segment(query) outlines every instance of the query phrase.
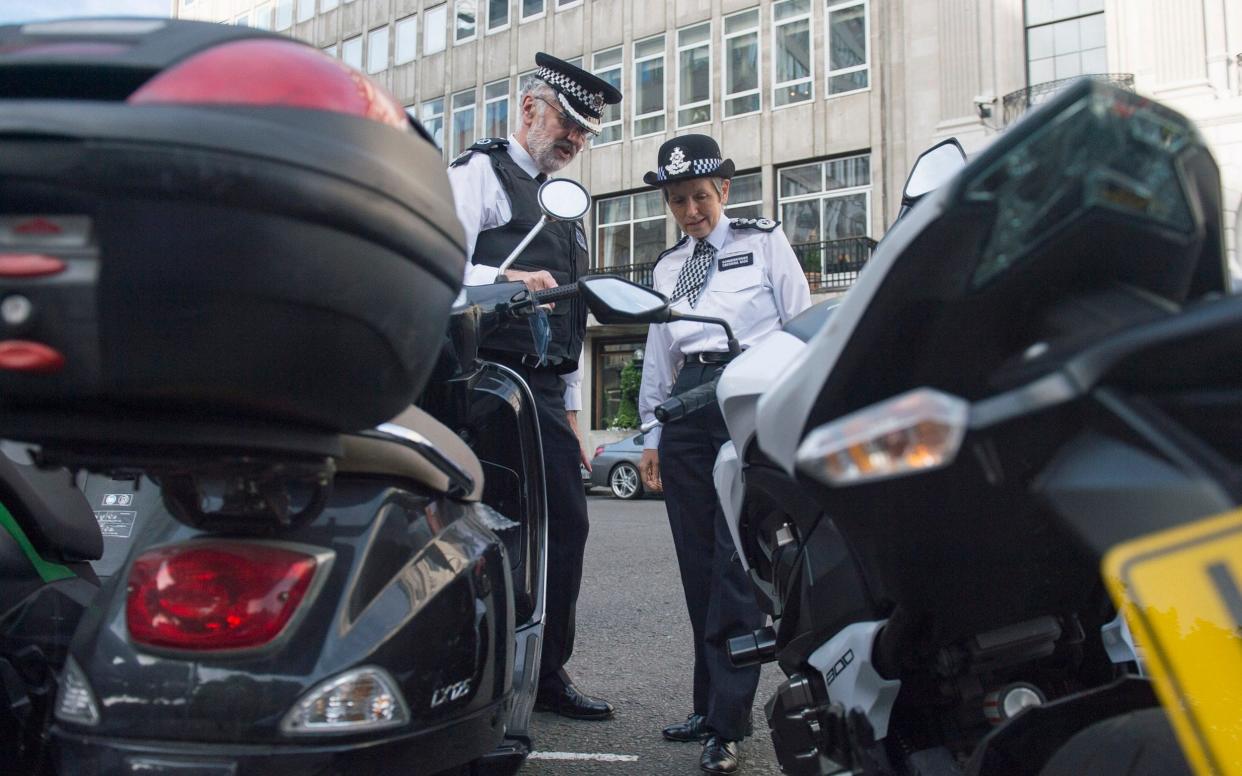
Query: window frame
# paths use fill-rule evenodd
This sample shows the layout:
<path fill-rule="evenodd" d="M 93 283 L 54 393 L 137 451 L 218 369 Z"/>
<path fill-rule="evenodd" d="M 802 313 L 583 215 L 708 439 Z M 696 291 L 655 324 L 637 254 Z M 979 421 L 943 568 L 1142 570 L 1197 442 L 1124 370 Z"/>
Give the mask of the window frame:
<path fill-rule="evenodd" d="M 814 3 L 808 0 L 806 13 L 794 16 L 778 21 L 776 18 L 777 6 L 786 2 L 795 2 L 799 0 L 777 0 L 770 6 L 771 30 L 771 53 L 773 62 L 770 85 L 772 105 L 772 111 L 815 102 L 815 82 L 813 20 Z M 779 49 L 778 41 L 781 28 L 797 23 L 803 19 L 807 20 L 808 56 L 808 74 L 802 78 L 777 83 L 777 60 Z M 811 85 L 808 98 L 778 105 L 777 95 L 778 89 L 800 85 L 804 83 Z"/>
<path fill-rule="evenodd" d="M 646 338 L 621 335 L 614 336 L 595 337 L 592 341 L 591 363 L 592 367 L 591 382 L 592 387 L 591 408 L 591 418 L 592 428 L 604 428 L 605 420 L 602 416 L 605 408 L 605 403 L 603 394 L 604 384 L 603 377 L 605 348 L 610 345 L 628 345 L 632 343 L 638 343 L 630 353 L 645 350 Z"/>
<path fill-rule="evenodd" d="M 555 6 L 555 11 L 558 12 L 580 6 L 583 4 L 583 0 L 568 0 L 568 2 L 564 2 L 561 0 L 554 0 Z"/>
<path fill-rule="evenodd" d="M 721 32 L 722 63 L 721 72 L 722 83 L 721 94 L 721 121 L 762 113 L 763 107 L 762 65 L 763 60 L 761 28 L 762 24 L 762 16 L 759 6 L 723 16 Z M 729 40 L 747 35 L 754 35 L 756 52 L 756 68 L 757 84 L 755 88 L 734 93 L 728 93 L 729 77 Z M 729 101 L 752 95 L 759 95 L 758 107 L 753 111 L 729 114 L 728 109 Z M 727 32 L 729 19 L 753 12 L 755 16 L 754 26 L 731 33 Z"/>
<path fill-rule="evenodd" d="M 442 156 L 444 155 L 447 144 L 445 142 L 445 131 L 447 127 L 445 123 L 445 118 L 446 96 L 442 95 L 419 103 L 418 109 L 419 121 L 426 127 L 426 120 L 429 118 L 437 118 L 440 120 L 441 134 L 441 143 L 438 147 Z M 439 102 L 439 112 L 428 115 L 427 108 Z M 433 145 L 435 142 L 435 133 L 428 129 L 428 134 L 432 135 Z"/>
<path fill-rule="evenodd" d="M 712 72 L 713 58 L 713 38 L 710 19 L 676 29 L 675 49 L 676 69 L 675 85 L 676 105 L 675 112 L 677 130 L 709 124 L 713 121 L 714 95 Z M 682 54 L 703 47 L 707 47 L 707 80 L 708 92 L 707 99 L 689 104 L 682 104 L 682 75 L 681 58 Z M 707 106 L 708 116 L 706 120 L 685 124 L 681 123 L 681 111 L 694 109 Z M 707 34 L 704 40 L 683 46 L 680 40 L 682 33 L 698 27 L 707 27 Z"/>
<path fill-rule="evenodd" d="M 412 13 L 394 21 L 393 26 L 394 30 L 393 39 L 393 63 L 394 67 L 414 62 L 418 55 L 418 35 L 419 31 L 418 14 Z M 401 48 L 400 44 L 402 27 L 408 23 L 413 25 L 414 29 L 409 59 L 402 59 L 400 55 Z"/>
<path fill-rule="evenodd" d="M 453 0 L 453 23 L 452 46 L 463 45 L 474 41 L 479 38 L 479 27 L 478 0 Z M 463 3 L 468 3 L 473 1 L 475 12 L 473 30 L 467 37 L 459 37 L 461 13 L 460 8 Z"/>
<path fill-rule="evenodd" d="M 449 150 L 449 157 L 454 158 L 465 150 L 468 145 L 461 148 L 456 148 L 456 118 L 459 113 L 463 113 L 468 110 L 472 113 L 471 126 L 469 133 L 471 140 L 478 137 L 478 87 L 472 87 L 449 95 L 449 102 L 447 106 L 450 112 L 446 119 L 447 139 L 446 146 Z M 472 101 L 467 105 L 456 107 L 457 98 L 468 94 L 472 95 Z"/>
<path fill-rule="evenodd" d="M 870 91 L 872 83 L 871 74 L 871 52 L 870 39 L 871 35 L 870 8 L 870 0 L 826 0 L 824 25 L 825 57 L 825 99 L 830 99 Z M 860 5 L 863 7 L 864 36 L 864 64 L 835 70 L 831 69 L 831 20 L 832 12 Z M 867 71 L 867 86 L 840 92 L 833 92 L 831 86 L 833 77 Z"/>
<path fill-rule="evenodd" d="M 250 19 L 251 15 L 250 11 L 245 11 L 235 17 L 231 23 L 235 26 L 241 26 L 250 27 Z"/>
<path fill-rule="evenodd" d="M 595 199 L 592 212 L 593 242 L 592 256 L 593 270 L 606 270 L 610 268 L 629 266 L 638 263 L 647 263 L 634 261 L 634 225 L 640 223 L 659 221 L 664 224 L 666 235 L 670 216 L 663 202 L 662 192 L 648 189 L 620 193 Z M 629 242 L 629 261 L 623 264 L 603 265 L 604 253 L 600 244 L 600 231 L 606 227 L 616 227 L 624 225 L 628 228 Z M 607 202 L 613 202 L 624 198 L 629 200 L 629 214 L 625 220 L 606 223 L 602 222 L 600 215 L 601 206 Z M 653 196 L 660 196 L 659 216 L 650 216 L 639 218 L 634 217 L 635 209 L 633 199 L 638 196 Z"/>
<path fill-rule="evenodd" d="M 428 56 L 441 53 L 447 50 L 449 39 L 447 27 L 449 5 L 447 1 L 430 7 L 423 11 L 423 29 L 422 56 Z M 443 37 L 442 43 L 439 48 L 430 49 L 428 45 L 429 41 L 427 37 L 436 27 L 427 20 L 429 16 L 440 12 L 444 13 L 440 32 Z"/>
<path fill-rule="evenodd" d="M 507 30 L 512 26 L 512 20 L 514 8 L 513 0 L 504 0 L 507 9 L 503 24 L 492 26 L 491 8 L 491 4 L 490 0 L 483 0 L 487 5 L 487 19 L 485 27 L 485 35 L 497 33 Z"/>
<path fill-rule="evenodd" d="M 510 133 L 512 110 L 512 88 L 511 79 L 503 78 L 483 85 L 483 114 L 482 118 L 485 129 L 485 137 L 506 138 Z M 492 133 L 488 113 L 489 106 L 504 101 L 506 110 L 505 119 L 505 129 L 503 133 Z M 505 84 L 505 93 L 503 97 L 496 97 L 488 98 L 487 93 L 489 88 L 500 84 Z"/>
<path fill-rule="evenodd" d="M 1033 24 L 1029 21 L 1030 17 L 1028 0 L 1023 0 L 1023 35 L 1025 74 L 1027 87 L 1080 76 L 1105 74 L 1109 71 L 1107 58 L 1108 48 L 1107 7 L 1103 2 L 1099 10 L 1075 13 L 1059 17 L 1054 15 L 1047 19 Z M 1079 74 L 1059 77 L 1056 72 L 1056 60 L 1059 56 L 1054 49 L 1050 57 L 1040 57 L 1038 61 L 1051 61 L 1052 65 L 1051 79 L 1036 81 L 1032 80 L 1031 37 L 1032 30 L 1047 28 L 1053 29 L 1056 25 L 1071 21 L 1080 23 L 1084 20 L 1097 16 L 1102 17 L 1104 29 L 1103 46 L 1086 49 L 1080 47 L 1073 52 L 1079 56 Z M 1094 51 L 1098 49 L 1102 50 L 1105 58 L 1104 68 L 1098 73 L 1085 72 L 1080 59 L 1085 51 Z"/>
<path fill-rule="evenodd" d="M 638 71 L 639 65 L 658 59 L 662 61 L 661 96 L 661 106 L 660 110 L 639 115 L 636 102 L 631 118 L 632 140 L 664 133 L 668 130 L 667 114 L 668 110 L 667 89 L 667 64 L 666 33 L 663 32 L 632 42 L 632 66 L 634 73 L 635 89 L 640 82 Z M 663 39 L 659 53 L 645 56 L 640 59 L 637 54 L 637 47 L 657 38 Z M 644 133 L 640 133 L 638 129 L 638 122 L 661 115 L 664 120 L 660 129 Z"/>
<path fill-rule="evenodd" d="M 529 16 L 525 15 L 524 0 L 517 0 L 519 24 L 522 24 L 544 18 L 548 12 L 547 7 L 549 0 L 540 0 L 541 7 L 538 12 Z"/>
<path fill-rule="evenodd" d="M 862 193 L 865 197 L 865 221 L 866 227 L 864 234 L 828 239 L 822 235 L 818 242 L 823 243 L 830 242 L 836 239 L 851 239 L 869 236 L 872 223 L 874 190 L 876 185 L 874 171 L 871 165 L 871 159 L 874 155 L 871 150 L 815 160 L 792 163 L 776 168 L 775 211 L 777 218 L 783 221 L 784 205 L 791 203 L 813 201 L 820 203 L 818 208 L 819 226 L 823 229 L 823 200 L 849 197 Z M 829 164 L 868 156 L 868 184 L 826 190 L 825 185 L 826 169 Z M 820 190 L 812 193 L 794 195 L 786 197 L 781 195 L 781 173 L 796 168 L 805 167 L 812 164 L 820 165 Z M 794 243 L 791 233 L 787 231 L 791 245 L 812 243 Z M 820 272 L 824 271 L 822 254 Z"/>
<path fill-rule="evenodd" d="M 599 77 L 604 78 L 602 74 L 616 70 L 618 74 L 616 88 L 624 95 L 625 51 L 625 45 L 618 45 L 592 53 L 592 68 L 591 72 Z M 624 110 L 618 105 L 618 112 L 619 116 L 616 120 L 608 122 L 601 122 L 600 133 L 591 140 L 591 148 L 610 146 L 624 141 L 624 129 L 625 123 Z M 595 64 L 595 60 L 601 55 L 610 53 L 614 51 L 620 52 L 620 59 L 616 64 L 600 67 Z M 615 140 L 597 143 L 596 139 L 603 134 L 604 130 L 614 126 L 620 127 L 619 137 Z M 613 106 L 604 106 L 606 111 Z"/>
<path fill-rule="evenodd" d="M 740 202 L 733 202 L 732 200 L 723 207 L 724 217 L 739 217 L 737 216 L 730 216 L 729 211 L 731 208 L 742 207 L 759 206 L 761 215 L 764 202 L 763 197 L 763 171 L 759 169 L 743 172 L 739 172 L 734 174 L 732 181 L 753 175 L 758 179 L 759 185 L 759 198 Z M 731 185 L 730 196 L 733 193 L 731 181 Z"/>
<path fill-rule="evenodd" d="M 271 4 L 265 2 L 255 7 L 251 12 L 252 28 L 268 31 L 272 30 L 274 23 L 274 10 Z M 260 26 L 257 22 L 261 14 L 265 19 L 264 26 Z"/>
<path fill-rule="evenodd" d="M 316 0 L 296 0 L 294 12 L 294 24 L 301 24 L 311 20 L 315 17 L 317 11 L 316 4 Z M 309 14 L 303 18 L 302 15 L 304 4 L 309 5 Z"/>
<path fill-rule="evenodd" d="M 320 0 L 320 4 L 319 13 L 322 14 L 334 10 L 340 6 L 340 0 Z"/>
<path fill-rule="evenodd" d="M 296 0 L 275 0 L 273 11 L 273 24 L 272 31 L 276 31 L 280 32 L 293 28 L 296 8 Z M 288 23 L 281 27 L 280 10 L 282 5 L 288 8 L 289 17 Z"/>
<path fill-rule="evenodd" d="M 341 41 L 341 54 L 340 59 L 347 65 L 361 72 L 366 64 L 364 35 L 360 32 L 359 34 L 346 38 Z M 346 46 L 355 41 L 358 41 L 358 56 L 359 60 L 356 66 L 347 59 L 347 55 Z"/>
<path fill-rule="evenodd" d="M 365 72 L 369 75 L 375 75 L 386 71 L 390 66 L 391 34 L 388 23 L 368 30 L 366 37 L 366 49 L 364 59 L 366 67 Z M 382 67 L 378 69 L 372 69 L 373 65 L 375 36 L 382 31 L 383 35 Z"/>

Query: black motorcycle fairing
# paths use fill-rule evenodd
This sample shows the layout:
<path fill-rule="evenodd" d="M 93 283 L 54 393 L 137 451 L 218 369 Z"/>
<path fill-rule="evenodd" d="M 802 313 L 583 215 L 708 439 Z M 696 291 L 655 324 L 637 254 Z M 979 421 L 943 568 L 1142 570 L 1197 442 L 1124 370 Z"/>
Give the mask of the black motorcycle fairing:
<path fill-rule="evenodd" d="M 322 737 L 288 736 L 278 728 L 283 716 L 310 687 L 354 666 L 378 664 L 396 679 L 410 711 L 410 725 L 375 733 L 332 738 L 339 741 L 413 742 L 418 734 L 481 714 L 490 732 L 457 747 L 454 762 L 464 762 L 486 753 L 501 741 L 504 715 L 493 713 L 511 702 L 513 617 L 506 559 L 498 539 L 473 516 L 473 508 L 445 499 L 431 499 L 364 477 L 351 477 L 337 483 L 332 501 L 319 518 L 281 538 L 331 550 L 336 556 L 325 583 L 291 633 L 273 642 L 273 647 L 242 656 L 172 653 L 135 646 L 126 635 L 124 581 L 118 574 L 101 595 L 102 604 L 84 617 L 72 650 L 101 706 L 101 720 L 93 729 L 59 724 L 62 764 L 87 762 L 107 749 L 136 747 L 171 753 L 214 743 L 218 750 L 269 747 L 276 741 L 293 759 L 323 745 Z M 199 534 L 166 518 L 161 540 L 183 541 Z M 457 700 L 435 703 L 436 691 L 463 680 L 471 689 Z M 400 568 L 393 560 L 396 544 L 407 552 Z"/>

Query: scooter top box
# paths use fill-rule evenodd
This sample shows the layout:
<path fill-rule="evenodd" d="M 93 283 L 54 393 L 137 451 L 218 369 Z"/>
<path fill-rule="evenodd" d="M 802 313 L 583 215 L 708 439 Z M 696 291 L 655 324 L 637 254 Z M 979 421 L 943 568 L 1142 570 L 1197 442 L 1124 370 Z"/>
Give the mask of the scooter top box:
<path fill-rule="evenodd" d="M 69 418 L 169 419 L 180 422 L 203 418 L 238 426 L 266 422 L 334 432 L 362 429 L 394 417 L 414 400 L 432 369 L 464 268 L 464 242 L 439 150 L 393 98 L 354 70 L 301 42 L 244 27 L 157 19 L 90 19 L 0 27 L 0 435 L 69 434 Z"/>

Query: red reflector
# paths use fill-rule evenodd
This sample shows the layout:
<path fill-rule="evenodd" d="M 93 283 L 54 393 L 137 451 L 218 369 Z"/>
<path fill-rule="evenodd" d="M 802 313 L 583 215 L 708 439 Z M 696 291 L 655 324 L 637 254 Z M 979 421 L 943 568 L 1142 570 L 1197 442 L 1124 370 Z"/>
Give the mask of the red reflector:
<path fill-rule="evenodd" d="M 32 234 L 41 235 L 61 234 L 62 228 L 57 223 L 49 219 L 41 217 L 36 217 L 20 223 L 13 227 L 13 231 L 18 234 L 28 235 Z"/>
<path fill-rule="evenodd" d="M 364 117 L 402 129 L 409 129 L 408 117 L 396 99 L 365 76 L 315 48 L 291 41 L 271 40 L 245 40 L 221 45 L 196 55 L 153 78 L 128 98 L 129 104 L 220 104 L 282 106 L 323 110 Z"/>
<path fill-rule="evenodd" d="M 50 373 L 60 371 L 65 366 L 65 357 L 58 351 L 41 343 L 18 340 L 0 341 L 0 369 L 34 373 Z"/>
<path fill-rule="evenodd" d="M 0 277 L 35 277 L 56 274 L 65 270 L 67 265 L 64 261 L 54 257 L 41 254 L 23 253 L 0 253 Z"/>
<path fill-rule="evenodd" d="M 135 643 L 185 650 L 224 650 L 258 647 L 271 641 L 281 633 L 305 596 L 315 573 L 317 559 L 307 554 L 263 544 L 217 541 L 166 547 L 146 552 L 136 559 L 130 571 L 126 615 L 128 630 Z"/>

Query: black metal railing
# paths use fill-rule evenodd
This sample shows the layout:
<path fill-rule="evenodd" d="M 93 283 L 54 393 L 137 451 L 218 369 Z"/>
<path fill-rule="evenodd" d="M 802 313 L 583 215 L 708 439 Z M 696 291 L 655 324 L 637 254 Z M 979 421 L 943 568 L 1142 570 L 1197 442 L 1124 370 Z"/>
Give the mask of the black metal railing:
<path fill-rule="evenodd" d="M 1081 78 L 1089 78 L 1103 81 L 1134 91 L 1134 75 L 1126 73 L 1115 73 L 1113 74 L 1094 74 L 1056 80 L 1037 84 L 1009 93 L 1002 98 L 1003 112 L 1003 122 L 1007 126 L 1016 120 L 1030 108 L 1041 103 L 1063 87 Z"/>
<path fill-rule="evenodd" d="M 869 237 L 854 237 L 828 241 L 796 244 L 792 247 L 802 265 L 812 292 L 820 290 L 843 290 L 852 285 L 860 271 L 870 257 L 877 243 Z"/>
<path fill-rule="evenodd" d="M 621 276 L 633 282 L 646 286 L 651 287 L 653 283 L 652 272 L 657 262 L 645 262 L 591 269 L 591 274 L 608 274 Z"/>

